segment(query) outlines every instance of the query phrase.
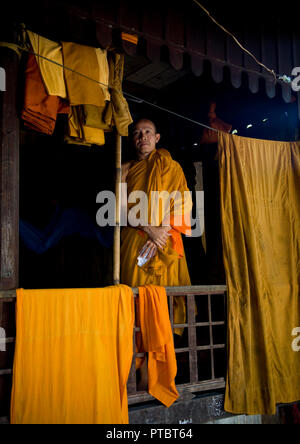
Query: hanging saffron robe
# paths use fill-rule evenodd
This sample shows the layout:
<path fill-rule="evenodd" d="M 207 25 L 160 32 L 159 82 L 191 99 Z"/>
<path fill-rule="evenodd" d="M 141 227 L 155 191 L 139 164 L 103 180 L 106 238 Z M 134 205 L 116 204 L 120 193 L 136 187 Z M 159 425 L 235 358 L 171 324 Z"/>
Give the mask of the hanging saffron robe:
<path fill-rule="evenodd" d="M 41 36 L 31 31 L 27 30 L 27 33 L 34 52 L 43 57 L 35 56 L 40 72 L 44 84 L 48 95 L 58 96 L 65 99 L 67 98 L 66 86 L 65 84 L 63 68 L 62 46 L 58 43 Z"/>
<path fill-rule="evenodd" d="M 102 55 L 100 49 L 95 48 L 88 46 L 70 42 L 62 42 L 62 47 L 63 59 L 65 67 L 64 72 L 68 96 L 71 106 L 71 110 L 69 114 L 67 133 L 65 139 L 68 143 L 79 143 L 83 145 L 87 145 L 96 144 L 101 146 L 105 144 L 104 131 L 98 127 L 93 127 L 87 126 L 80 109 L 86 105 L 92 105 L 101 109 L 105 107 L 105 100 L 109 94 L 107 88 L 103 86 L 104 82 L 108 83 L 109 67 L 105 51 Z M 103 70 L 103 75 L 100 74 Z"/>
<path fill-rule="evenodd" d="M 14 359 L 13 380 L 11 403 L 11 424 L 128 424 L 127 381 L 132 361 L 133 351 L 133 339 L 134 307 L 132 290 L 128 287 L 120 285 L 102 288 L 72 289 L 17 290 L 16 321 L 16 346 Z"/>
<path fill-rule="evenodd" d="M 58 96 L 48 95 L 45 88 L 40 72 L 39 68 L 34 55 L 30 54 L 28 56 L 25 74 L 24 103 L 21 115 L 25 125 L 30 128 L 49 135 L 53 134 L 55 127 L 58 112 L 68 114 L 70 109 L 69 104 Z"/>
<path fill-rule="evenodd" d="M 62 47 L 63 61 L 65 66 L 64 71 L 68 97 L 71 105 L 82 105 L 86 104 L 98 106 L 104 106 L 105 103 L 103 89 L 99 82 L 100 76 L 99 71 L 100 69 L 95 48 L 92 47 L 71 42 L 66 42 L 62 41 Z"/>
<path fill-rule="evenodd" d="M 175 379 L 177 372 L 177 365 L 172 332 L 169 316 L 167 297 L 165 288 L 152 285 L 147 285 L 139 288 L 139 296 L 136 300 L 137 312 L 139 317 L 137 323 L 141 329 L 141 340 L 139 343 L 140 348 L 138 351 L 144 351 L 148 352 L 148 390 L 150 394 L 161 402 L 167 407 L 170 407 L 177 399 L 179 395 L 175 385 Z"/>
<path fill-rule="evenodd" d="M 224 263 L 228 290 L 228 364 L 225 400 L 224 408 L 227 412 L 249 414 L 276 414 L 276 403 L 290 403 L 300 399 L 300 353 L 297 349 L 297 329 L 300 325 L 300 294 L 299 290 L 300 274 L 300 142 L 284 142 L 254 139 L 219 133 L 219 152 L 222 230 Z"/>
<path fill-rule="evenodd" d="M 159 227 L 168 215 L 172 228 L 170 232 L 171 235 L 164 250 L 159 250 L 154 258 L 141 267 L 137 263 L 138 254 L 146 242 L 148 237 L 143 231 L 129 226 L 123 227 L 121 235 L 121 283 L 134 287 L 149 284 L 161 286 L 186 286 L 191 285 L 181 234 L 182 233 L 190 234 L 190 215 L 192 207 L 192 202 L 184 174 L 180 165 L 174 160 L 166 149 L 155 149 L 146 160 L 138 161 L 130 168 L 127 176 L 128 196 L 134 191 L 144 191 L 148 198 L 148 223 L 154 222 Z M 171 205 L 159 207 L 151 204 L 151 191 L 172 193 L 177 190 L 183 198 L 181 203 L 179 198 L 177 203 L 171 199 Z M 183 297 L 175 297 L 174 302 L 174 323 L 185 323 L 186 313 L 185 301 Z M 128 204 L 129 213 L 133 209 L 134 204 Z M 181 329 L 175 329 L 176 333 L 182 334 Z"/>

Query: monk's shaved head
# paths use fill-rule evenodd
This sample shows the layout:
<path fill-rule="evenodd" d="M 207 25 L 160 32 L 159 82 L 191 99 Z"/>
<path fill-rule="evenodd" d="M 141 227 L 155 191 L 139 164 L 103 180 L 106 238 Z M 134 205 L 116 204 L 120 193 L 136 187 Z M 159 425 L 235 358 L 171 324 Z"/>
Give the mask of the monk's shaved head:
<path fill-rule="evenodd" d="M 145 123 L 149 123 L 154 127 L 155 133 L 157 133 L 157 129 L 155 124 L 151 119 L 145 118 L 140 118 L 135 121 L 134 122 L 132 128 L 132 132 L 133 132 L 138 124 L 142 122 Z"/>
<path fill-rule="evenodd" d="M 145 118 L 142 118 L 137 120 L 134 124 L 132 131 L 132 139 L 134 147 L 135 147 L 138 159 L 141 160 L 147 158 L 152 151 L 155 150 L 157 144 L 160 139 L 160 134 L 157 132 L 155 124 L 150 120 Z"/>

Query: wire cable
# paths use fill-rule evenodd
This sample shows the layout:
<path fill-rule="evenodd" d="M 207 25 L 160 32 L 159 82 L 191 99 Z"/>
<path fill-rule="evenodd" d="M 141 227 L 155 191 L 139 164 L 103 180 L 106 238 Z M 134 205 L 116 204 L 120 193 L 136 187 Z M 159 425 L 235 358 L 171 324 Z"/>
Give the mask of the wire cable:
<path fill-rule="evenodd" d="M 217 132 L 220 131 L 216 129 L 202 123 L 189 118 L 180 114 L 141 98 L 133 95 L 124 91 L 121 91 L 108 84 L 105 84 L 73 69 L 48 58 L 29 49 L 30 48 L 19 46 L 21 45 L 16 45 L 20 49 L 31 54 L 44 59 L 62 68 L 70 71 L 78 75 L 83 77 L 88 80 L 98 83 L 98 84 L 107 88 L 112 89 L 116 92 L 124 95 L 140 103 L 144 103 L 155 108 L 187 121 L 213 131 Z"/>
<path fill-rule="evenodd" d="M 244 47 L 234 35 L 220 24 L 217 21 L 214 17 L 212 17 L 208 10 L 197 0 L 193 0 L 208 16 L 212 21 L 226 33 L 233 38 L 233 39 L 242 50 L 244 51 L 251 57 L 255 60 L 255 62 L 261 66 L 273 75 L 274 79 L 274 82 L 276 82 L 277 78 L 281 78 L 280 77 L 279 75 L 275 73 L 275 71 L 269 68 L 258 60 L 249 50 Z"/>

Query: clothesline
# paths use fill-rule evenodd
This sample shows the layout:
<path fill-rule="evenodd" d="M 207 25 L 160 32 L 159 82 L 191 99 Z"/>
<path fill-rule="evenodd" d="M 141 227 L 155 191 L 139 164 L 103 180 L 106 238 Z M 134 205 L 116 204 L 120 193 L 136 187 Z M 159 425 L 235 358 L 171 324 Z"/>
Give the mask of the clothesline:
<path fill-rule="evenodd" d="M 33 55 L 37 57 L 43 58 L 45 60 L 72 72 L 89 80 L 95 82 L 104 87 L 112 89 L 118 93 L 122 93 L 128 97 L 140 103 L 143 103 L 153 107 L 161 111 L 165 112 L 182 119 L 210 130 L 217 132 L 221 131 L 217 129 L 194 120 L 180 114 L 141 98 L 133 95 L 124 91 L 120 91 L 113 87 L 108 84 L 105 84 L 99 81 L 77 71 L 69 67 L 59 63 L 33 51 L 25 47 L 18 45 L 14 45 L 14 47 Z M 9 43 L 6 45 L 10 45 Z"/>

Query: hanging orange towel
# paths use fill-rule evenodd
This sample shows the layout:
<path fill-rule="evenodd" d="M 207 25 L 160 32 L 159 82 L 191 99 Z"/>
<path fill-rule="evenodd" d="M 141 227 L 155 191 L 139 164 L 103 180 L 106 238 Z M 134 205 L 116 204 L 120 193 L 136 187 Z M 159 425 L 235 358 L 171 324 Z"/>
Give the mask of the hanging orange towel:
<path fill-rule="evenodd" d="M 169 315 L 166 291 L 164 287 L 149 285 L 143 287 L 139 287 L 139 316 L 143 346 L 145 351 L 148 352 L 148 392 L 167 407 L 171 405 L 175 402 L 179 395 L 175 385 L 175 379 L 177 372 L 177 365 L 171 325 Z"/>
<path fill-rule="evenodd" d="M 53 134 L 58 113 L 64 113 L 68 114 L 70 108 L 67 102 L 63 101 L 60 97 L 48 95 L 44 86 L 38 66 L 34 55 L 29 54 L 25 74 L 25 83 L 24 104 L 21 116 L 24 121 L 25 126 L 35 130 L 49 135 Z"/>
<path fill-rule="evenodd" d="M 133 355 L 133 329 L 134 315 L 133 294 L 131 288 L 120 285 L 93 289 L 17 290 L 16 323 L 17 328 L 13 375 L 13 382 L 11 402 L 11 423 L 16 424 L 128 424 L 127 382 Z"/>

